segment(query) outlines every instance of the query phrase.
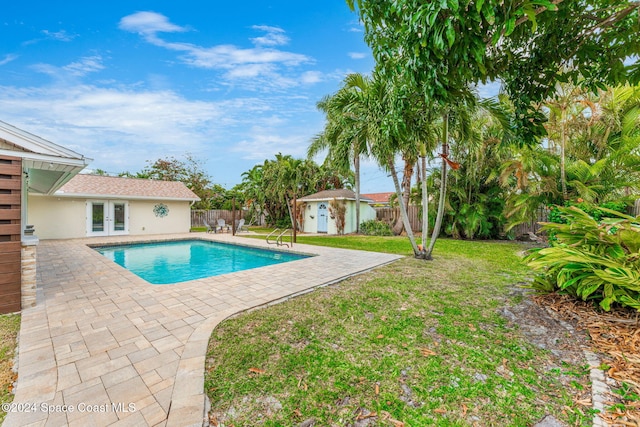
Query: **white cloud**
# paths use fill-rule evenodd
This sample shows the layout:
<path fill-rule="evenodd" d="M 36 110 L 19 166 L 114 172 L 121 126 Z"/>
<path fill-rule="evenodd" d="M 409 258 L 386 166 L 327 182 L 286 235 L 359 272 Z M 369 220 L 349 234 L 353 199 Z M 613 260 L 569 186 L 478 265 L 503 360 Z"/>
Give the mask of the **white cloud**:
<path fill-rule="evenodd" d="M 253 29 L 266 32 L 265 36 L 253 38 L 251 40 L 255 45 L 260 46 L 273 46 L 284 45 L 288 43 L 290 39 L 285 35 L 285 31 L 278 27 L 266 26 L 252 26 Z"/>
<path fill-rule="evenodd" d="M 277 151 L 303 158 L 309 139 L 309 122 L 305 121 L 307 99 L 284 95 L 237 98 L 226 98 L 216 101 L 200 101 L 190 100 L 171 90 L 141 90 L 130 87 L 107 88 L 94 85 L 70 85 L 58 84 L 54 86 L 22 88 L 0 86 L 0 111 L 5 112 L 2 120 L 94 159 L 90 166 L 114 173 L 126 171 L 135 172 L 145 167 L 146 161 L 173 156 L 178 158 L 186 152 L 213 163 L 212 175 L 225 179 L 243 173 L 239 162 L 271 158 Z M 293 123 L 298 127 L 292 130 L 288 127 Z"/>
<path fill-rule="evenodd" d="M 5 59 L 0 60 L 0 66 L 7 64 L 13 61 L 18 58 L 18 55 L 12 54 L 6 54 L 4 58 Z"/>
<path fill-rule="evenodd" d="M 318 71 L 309 71 L 302 73 L 302 74 L 300 79 L 302 83 L 307 84 L 311 84 L 318 83 L 322 81 L 323 81 L 324 75 L 324 74 Z"/>
<path fill-rule="evenodd" d="M 84 57 L 79 60 L 61 67 L 57 67 L 49 64 L 36 64 L 30 67 L 41 73 L 47 74 L 53 77 L 63 80 L 69 77 L 81 77 L 91 73 L 100 71 L 105 68 L 102 62 L 102 57 L 98 55 L 93 56 Z"/>
<path fill-rule="evenodd" d="M 242 140 L 235 144 L 231 151 L 240 153 L 244 159 L 261 161 L 272 157 L 279 152 L 288 154 L 294 157 L 302 157 L 306 156 L 306 148 L 309 142 L 309 136 L 305 134 L 291 135 L 281 136 L 269 127 L 259 127 L 257 126 L 250 129 L 248 138 Z"/>
<path fill-rule="evenodd" d="M 205 147 L 215 142 L 215 135 L 222 133 L 225 126 L 233 126 L 249 101 L 219 102 L 190 101 L 171 91 L 142 92 L 85 85 L 39 88 L 28 88 L 0 87 L 0 110 L 6 111 L 3 120 L 95 159 L 93 166 L 113 172 L 142 169 L 145 161 L 185 152 L 185 146 L 192 152 L 213 150 Z"/>
<path fill-rule="evenodd" d="M 188 53 L 182 58 L 185 62 L 198 67 L 205 68 L 215 68 L 228 69 L 236 66 L 240 66 L 250 64 L 280 64 L 288 66 L 296 66 L 306 62 L 310 62 L 310 58 L 304 55 L 274 49 L 264 48 L 250 48 L 244 49 L 231 45 L 220 45 L 209 48 L 182 45 L 172 47 L 178 50 L 184 50 Z"/>
<path fill-rule="evenodd" d="M 348 55 L 351 59 L 363 59 L 367 57 L 367 53 L 359 52 L 349 52 Z"/>
<path fill-rule="evenodd" d="M 47 30 L 43 30 L 42 32 L 47 38 L 60 41 L 68 42 L 72 40 L 78 36 L 74 34 L 68 34 L 65 30 L 61 30 L 56 32 L 51 32 Z"/>
<path fill-rule="evenodd" d="M 77 76 L 83 76 L 89 73 L 99 71 L 105 68 L 102 62 L 102 58 L 99 56 L 93 56 L 89 57 L 84 57 L 79 61 L 71 63 L 62 68 L 67 71 L 72 75 Z"/>
<path fill-rule="evenodd" d="M 168 18 L 163 15 L 153 12 L 138 12 L 121 19 L 119 28 L 123 30 L 137 33 L 141 35 L 151 44 L 181 53 L 180 59 L 186 64 L 198 68 L 225 70 L 223 77 L 235 83 L 239 79 L 244 88 L 249 87 L 266 89 L 279 86 L 285 79 L 289 84 L 292 77 L 287 77 L 281 67 L 290 68 L 314 61 L 307 55 L 281 50 L 274 47 L 288 43 L 289 39 L 282 28 L 269 26 L 252 26 L 253 29 L 265 32 L 265 36 L 250 39 L 255 46 L 248 48 L 244 48 L 229 44 L 222 44 L 209 47 L 179 42 L 168 42 L 159 37 L 157 33 L 166 32 L 182 32 L 187 30 L 170 22 Z M 271 83 L 266 85 L 256 86 L 254 81 L 247 80 L 259 78 L 268 79 Z"/>
<path fill-rule="evenodd" d="M 187 29 L 174 24 L 170 22 L 167 17 L 161 14 L 153 12 L 139 12 L 123 17 L 120 21 L 119 28 L 123 30 L 140 34 L 146 36 L 155 38 L 156 34 L 160 32 L 170 33 L 187 31 Z"/>

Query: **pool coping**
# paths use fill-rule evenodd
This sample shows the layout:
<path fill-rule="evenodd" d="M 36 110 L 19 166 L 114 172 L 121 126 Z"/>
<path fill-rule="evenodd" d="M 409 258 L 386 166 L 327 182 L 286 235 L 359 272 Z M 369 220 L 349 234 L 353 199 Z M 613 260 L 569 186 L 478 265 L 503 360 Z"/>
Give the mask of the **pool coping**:
<path fill-rule="evenodd" d="M 4 427 L 30 425 L 123 425 L 202 426 L 207 420 L 207 400 L 204 390 L 204 367 L 208 342 L 212 332 L 219 323 L 234 315 L 277 303 L 403 258 L 397 255 L 296 244 L 293 248 L 275 248 L 279 251 L 316 255 L 302 260 L 169 285 L 151 285 L 94 251 L 89 245 L 119 242 L 128 243 L 193 239 L 217 241 L 274 250 L 264 240 L 227 235 L 186 233 L 179 235 L 155 236 L 121 236 L 60 241 L 42 241 L 38 249 L 38 305 L 23 311 L 19 345 L 18 380 L 14 402 L 20 404 L 31 402 L 54 404 L 78 402 L 79 398 L 114 403 L 114 396 L 131 396 L 140 405 L 134 413 L 79 414 L 75 413 L 10 413 L 5 420 Z M 162 382 L 150 384 L 147 380 L 155 375 L 162 378 Z M 165 334 L 161 339 L 153 336 L 159 332 Z M 143 353 L 154 353 L 139 361 Z M 185 323 L 179 328 L 170 326 Z"/>

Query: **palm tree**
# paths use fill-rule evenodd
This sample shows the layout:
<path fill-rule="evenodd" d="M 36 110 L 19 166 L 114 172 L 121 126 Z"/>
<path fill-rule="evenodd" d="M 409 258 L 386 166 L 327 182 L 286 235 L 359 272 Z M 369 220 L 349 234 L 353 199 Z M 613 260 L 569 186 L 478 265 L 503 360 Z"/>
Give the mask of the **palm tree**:
<path fill-rule="evenodd" d="M 342 171 L 346 172 L 350 170 L 350 163 L 353 162 L 355 173 L 356 221 L 356 233 L 359 233 L 360 219 L 360 156 L 368 156 L 368 125 L 366 121 L 366 107 L 368 92 L 372 79 L 358 73 L 347 75 L 341 88 L 333 95 L 324 97 L 316 106 L 325 113 L 327 122 L 323 131 L 314 138 L 308 149 L 308 156 L 313 157 L 323 150 L 328 151 L 325 162 Z"/>
<path fill-rule="evenodd" d="M 560 180 L 562 195 L 566 201 L 569 197 L 567 188 L 566 167 L 568 144 L 574 139 L 574 132 L 580 122 L 584 123 L 585 119 L 583 112 L 589 105 L 583 100 L 585 99 L 584 90 L 575 86 L 566 84 L 560 85 L 557 92 L 552 99 L 548 100 L 545 104 L 548 109 L 548 122 L 546 126 L 548 137 L 549 148 L 552 149 L 555 145 L 559 145 L 560 167 Z"/>

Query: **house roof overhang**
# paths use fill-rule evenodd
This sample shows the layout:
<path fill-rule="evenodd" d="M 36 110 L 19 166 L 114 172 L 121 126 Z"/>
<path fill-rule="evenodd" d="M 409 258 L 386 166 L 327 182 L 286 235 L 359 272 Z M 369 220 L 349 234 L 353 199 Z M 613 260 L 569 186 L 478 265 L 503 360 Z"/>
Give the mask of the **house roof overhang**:
<path fill-rule="evenodd" d="M 37 136 L 0 121 L 0 155 L 12 156 L 21 158 L 23 162 L 23 169 L 27 176 L 28 188 L 29 193 L 46 194 L 52 194 L 88 165 L 91 160 L 78 153 L 60 146 Z"/>

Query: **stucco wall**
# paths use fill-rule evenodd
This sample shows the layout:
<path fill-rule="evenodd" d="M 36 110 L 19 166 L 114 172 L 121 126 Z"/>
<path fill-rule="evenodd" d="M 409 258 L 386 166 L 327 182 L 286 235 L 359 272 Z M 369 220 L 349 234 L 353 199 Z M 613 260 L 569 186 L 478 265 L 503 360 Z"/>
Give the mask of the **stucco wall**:
<path fill-rule="evenodd" d="M 28 223 L 35 225 L 35 234 L 41 239 L 53 239 L 82 238 L 87 236 L 86 223 L 87 209 L 86 205 L 87 199 L 63 198 L 44 196 L 28 196 Z M 129 235 L 166 234 L 188 232 L 190 228 L 190 201 L 151 201 L 129 200 Z M 168 207 L 168 215 L 164 217 L 155 216 L 154 208 L 157 203 L 162 203 Z"/>
<path fill-rule="evenodd" d="M 309 201 L 305 210 L 304 225 L 303 223 L 304 232 L 313 233 L 317 233 L 318 225 L 318 204 L 321 202 L 313 201 Z M 356 218 L 355 201 L 349 200 L 346 202 L 347 208 L 345 214 L 345 234 L 356 232 Z M 368 220 L 376 218 L 376 211 L 367 202 L 360 202 L 360 221 L 361 223 Z M 337 229 L 335 219 L 332 219 L 329 215 L 327 230 L 327 234 L 337 234 Z M 329 206 L 330 201 L 328 200 L 324 202 Z"/>
<path fill-rule="evenodd" d="M 188 232 L 191 226 L 190 207 L 190 202 L 185 202 L 165 201 L 161 202 L 157 201 L 129 201 L 129 227 L 131 235 L 150 234 L 162 234 L 181 233 Z M 159 203 L 163 203 L 169 208 L 168 215 L 164 217 L 157 217 L 154 212 L 154 206 Z"/>
<path fill-rule="evenodd" d="M 65 199 L 54 197 L 29 195 L 27 207 L 27 223 L 35 226 L 35 234 L 41 239 L 50 239 L 81 238 L 86 236 L 86 200 L 69 199 Z"/>

